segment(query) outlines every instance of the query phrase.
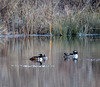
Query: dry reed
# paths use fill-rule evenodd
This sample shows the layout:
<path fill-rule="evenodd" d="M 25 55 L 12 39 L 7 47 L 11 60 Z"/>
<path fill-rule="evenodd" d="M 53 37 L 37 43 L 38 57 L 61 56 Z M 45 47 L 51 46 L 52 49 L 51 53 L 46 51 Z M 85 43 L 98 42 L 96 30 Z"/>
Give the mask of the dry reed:
<path fill-rule="evenodd" d="M 75 6 L 72 8 L 69 7 L 69 5 L 65 5 L 63 10 L 59 10 L 58 7 L 58 5 L 59 1 L 57 0 L 55 2 L 50 0 L 51 1 L 45 1 L 39 0 L 41 1 L 35 0 L 37 1 L 33 0 L 28 1 L 24 0 L 10 0 L 8 4 L 7 5 L 7 18 L 6 20 L 9 27 L 9 32 L 12 32 L 12 34 L 17 34 L 15 33 L 23 34 L 21 33 L 28 34 L 48 34 L 53 35 L 51 34 L 58 35 L 68 35 L 66 34 L 74 35 L 80 33 L 88 33 L 89 30 L 94 29 L 100 29 L 100 17 L 99 12 L 94 11 L 91 7 L 89 3 L 91 2 L 89 1 L 87 1 L 85 5 L 82 7 L 80 7 L 81 5 L 80 3 L 79 7 L 77 7 Z"/>

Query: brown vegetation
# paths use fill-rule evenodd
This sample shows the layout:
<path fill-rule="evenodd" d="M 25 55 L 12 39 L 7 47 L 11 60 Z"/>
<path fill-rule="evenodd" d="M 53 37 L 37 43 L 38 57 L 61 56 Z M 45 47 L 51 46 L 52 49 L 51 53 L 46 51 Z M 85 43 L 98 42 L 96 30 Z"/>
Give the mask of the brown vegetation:
<path fill-rule="evenodd" d="M 62 32 L 66 32 L 64 34 L 75 34 L 81 32 L 82 34 L 84 30 L 87 31 L 90 29 L 88 26 L 91 26 L 91 27 L 92 28 L 98 28 L 100 21 L 100 16 L 97 14 L 99 14 L 100 2 L 97 0 L 77 0 L 76 1 L 72 0 L 68 1 L 64 0 L 48 0 L 50 1 L 44 0 L 16 0 L 5 0 L 0 2 L 0 11 L 1 17 L 0 15 L 1 20 L 6 22 L 7 23 L 8 31 L 12 33 L 13 34 L 17 33 L 22 34 L 20 33 L 29 34 L 63 34 Z M 99 18 L 98 22 L 95 23 L 97 27 L 92 26 L 91 25 L 91 23 L 88 23 L 89 25 L 83 25 L 85 24 L 81 22 L 87 21 L 90 22 L 87 18 L 89 17 L 87 17 L 90 13 L 91 15 L 91 19 L 94 15 L 97 20 Z M 76 20 L 77 16 L 78 18 L 76 22 Z M 96 20 L 92 20 L 95 21 L 97 21 Z M 82 25 L 83 27 L 80 26 Z M 84 32 L 86 33 L 88 32 Z"/>

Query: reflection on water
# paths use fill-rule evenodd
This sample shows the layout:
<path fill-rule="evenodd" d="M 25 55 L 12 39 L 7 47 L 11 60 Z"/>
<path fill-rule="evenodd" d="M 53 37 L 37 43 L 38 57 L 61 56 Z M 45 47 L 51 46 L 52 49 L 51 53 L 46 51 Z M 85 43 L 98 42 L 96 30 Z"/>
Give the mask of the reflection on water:
<path fill-rule="evenodd" d="M 26 37 L 20 38 L 22 37 L 14 38 L 4 38 L 0 38 L 0 87 L 99 87 L 100 83 L 99 84 L 100 77 L 99 79 L 100 73 L 100 52 L 100 39 L 99 37 L 93 38 L 95 37 L 87 37 L 83 36 L 85 37 L 51 37 L 53 38 L 47 37 Z M 47 61 L 41 66 L 37 63 L 30 61 L 29 58 L 35 55 L 41 54 L 39 53 L 46 54 L 48 57 L 48 61 Z M 71 53 L 73 50 L 77 50 L 79 53 L 79 60 L 75 62 L 71 60 L 67 61 L 64 61 L 63 54 L 65 52 Z"/>

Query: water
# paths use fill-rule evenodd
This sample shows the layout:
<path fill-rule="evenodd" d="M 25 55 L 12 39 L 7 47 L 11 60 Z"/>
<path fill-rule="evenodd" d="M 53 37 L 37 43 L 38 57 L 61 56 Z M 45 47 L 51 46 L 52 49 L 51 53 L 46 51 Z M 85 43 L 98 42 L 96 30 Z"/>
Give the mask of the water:
<path fill-rule="evenodd" d="M 34 37 L 15 37 L 17 38 L 11 37 L 1 37 L 0 40 L 0 87 L 99 87 L 100 85 L 100 81 L 99 83 L 100 77 L 100 36 L 91 36 L 71 37 L 51 37 L 53 38 L 42 36 Z M 41 67 L 40 64 L 35 62 L 32 62 L 28 59 L 33 56 L 41 53 L 44 54 L 47 56 L 48 56 L 48 60 L 46 62 L 45 61 Z M 69 53 L 73 51 L 73 50 L 77 50 L 79 53 L 79 60 L 77 61 L 70 60 L 66 61 L 64 61 L 63 55 L 64 57 L 64 52 L 68 52 Z"/>

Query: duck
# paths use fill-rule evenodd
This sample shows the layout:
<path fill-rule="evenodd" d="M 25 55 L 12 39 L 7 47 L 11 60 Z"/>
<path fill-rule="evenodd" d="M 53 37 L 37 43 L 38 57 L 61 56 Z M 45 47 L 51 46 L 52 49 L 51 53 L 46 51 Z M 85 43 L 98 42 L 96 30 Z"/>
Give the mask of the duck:
<path fill-rule="evenodd" d="M 67 54 L 69 53 L 64 53 L 64 60 L 74 59 L 73 60 L 73 61 L 78 60 L 78 53 L 75 49 L 73 52 L 74 53 L 71 53 Z"/>
<path fill-rule="evenodd" d="M 42 54 L 37 55 L 39 56 L 34 56 L 30 58 L 29 59 L 29 60 L 40 63 L 41 66 L 43 62 L 47 61 L 48 57 L 47 56 L 46 57 L 44 53 L 44 55 Z"/>

